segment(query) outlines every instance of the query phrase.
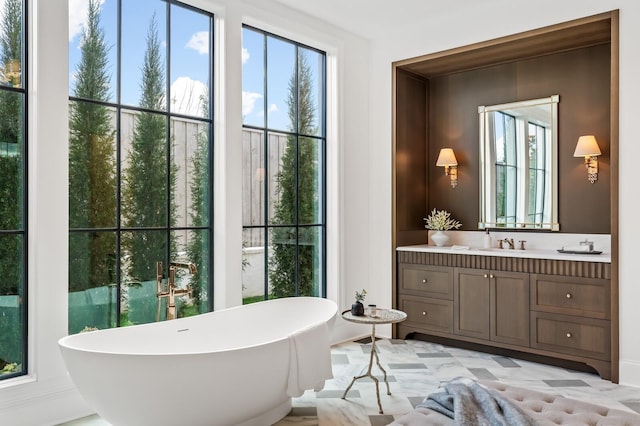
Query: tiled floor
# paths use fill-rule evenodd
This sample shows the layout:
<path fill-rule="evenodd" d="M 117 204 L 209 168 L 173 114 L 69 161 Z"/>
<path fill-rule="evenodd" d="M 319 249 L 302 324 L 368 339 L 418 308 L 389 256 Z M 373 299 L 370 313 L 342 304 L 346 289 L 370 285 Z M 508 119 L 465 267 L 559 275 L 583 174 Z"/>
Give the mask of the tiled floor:
<path fill-rule="evenodd" d="M 378 414 L 374 382 L 369 378 L 357 380 L 344 401 L 341 396 L 353 378 L 367 372 L 371 344 L 351 342 L 338 345 L 332 349 L 332 358 L 334 379 L 327 381 L 324 389 L 317 393 L 309 391 L 293 401 L 293 409 L 289 416 L 278 422 L 278 426 L 296 425 L 309 426 L 369 425 L 373 426 L 386 425 L 410 410 L 438 387 L 439 383 L 461 376 L 478 379 L 499 381 L 512 385 L 577 399 L 622 410 L 640 412 L 640 389 L 613 384 L 600 378 L 596 375 L 510 358 L 460 349 L 414 340 L 382 340 L 376 341 L 381 363 L 386 370 L 392 395 L 387 395 L 384 383 L 380 383 L 380 394 L 384 414 Z M 69 426 L 104 426 L 109 425 L 96 415 L 64 425 Z M 375 366 L 373 372 L 381 380 L 381 373 Z"/>

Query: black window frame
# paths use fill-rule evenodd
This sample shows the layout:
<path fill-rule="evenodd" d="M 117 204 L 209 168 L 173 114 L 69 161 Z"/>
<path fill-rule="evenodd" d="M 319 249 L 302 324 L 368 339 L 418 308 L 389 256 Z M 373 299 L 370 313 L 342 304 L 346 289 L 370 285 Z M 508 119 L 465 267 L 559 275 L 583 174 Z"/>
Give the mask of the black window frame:
<path fill-rule="evenodd" d="M 207 311 L 214 311 L 214 287 L 213 272 L 215 267 L 213 258 L 214 220 L 214 148 L 215 144 L 214 125 L 214 109 L 215 45 L 214 41 L 215 13 L 175 0 L 156 0 L 160 3 L 165 3 L 166 10 L 165 25 L 166 34 L 165 47 L 166 56 L 165 91 L 165 106 L 163 110 L 148 109 L 135 105 L 123 103 L 121 99 L 122 41 L 122 0 L 117 0 L 117 63 L 114 67 L 114 76 L 116 81 L 115 102 L 101 101 L 68 95 L 69 103 L 76 102 L 91 103 L 115 109 L 115 125 L 116 179 L 117 183 L 116 200 L 116 223 L 114 227 L 89 228 L 78 227 L 74 228 L 69 227 L 69 235 L 84 232 L 116 232 L 116 238 L 116 302 L 121 300 L 123 283 L 121 263 L 123 254 L 122 235 L 128 232 L 145 231 L 163 231 L 166 235 L 166 241 L 171 241 L 173 231 L 202 231 L 207 233 L 208 246 L 207 253 L 210 267 L 207 285 Z M 123 111 L 151 113 L 164 116 L 167 148 L 167 188 L 170 187 L 172 160 L 172 130 L 171 121 L 175 118 L 201 122 L 206 126 L 209 136 L 208 168 L 209 174 L 208 208 L 207 226 L 171 226 L 169 219 L 165 226 L 127 227 L 123 225 L 122 215 L 123 195 L 122 187 L 123 173 L 121 157 L 122 147 L 121 116 Z M 209 58 L 208 117 L 200 117 L 173 112 L 171 108 L 171 53 L 171 13 L 172 5 L 193 11 L 208 17 L 209 23 Z M 167 266 L 171 260 L 171 244 L 167 244 L 165 258 L 161 260 L 165 268 L 165 277 L 167 273 Z M 121 303 L 117 302 L 115 306 L 116 327 L 121 327 Z M 167 192 L 167 219 L 170 211 L 171 198 Z M 159 22 L 159 27 L 164 24 Z"/>
<path fill-rule="evenodd" d="M 300 48 L 321 54 L 323 59 L 321 78 L 322 89 L 321 91 L 323 107 L 319 119 L 319 125 L 320 131 L 315 135 L 299 133 L 298 118 L 295 123 L 296 131 L 289 131 L 269 127 L 268 118 L 263 126 L 252 125 L 243 123 L 243 131 L 245 129 L 262 132 L 264 152 L 268 152 L 269 134 L 276 133 L 294 137 L 296 141 L 296 200 L 299 189 L 297 177 L 299 172 L 297 152 L 300 138 L 322 140 L 322 149 L 321 196 L 320 223 L 300 223 L 299 202 L 295 203 L 296 224 L 274 224 L 269 221 L 269 196 L 268 179 L 264 179 L 263 183 L 264 187 L 263 224 L 253 225 L 243 225 L 243 230 L 252 229 L 262 230 L 264 234 L 264 300 L 269 300 L 269 230 L 276 228 L 295 228 L 296 240 L 296 257 L 298 256 L 300 243 L 299 238 L 301 228 L 321 228 L 321 268 L 320 293 L 319 297 L 326 298 L 327 294 L 327 58 L 327 52 L 308 45 L 244 23 L 242 28 L 264 35 L 264 56 L 263 60 L 264 78 L 264 85 L 263 108 L 265 112 L 269 110 L 268 99 L 268 39 L 271 38 L 292 44 L 295 49 L 295 68 L 297 77 L 298 63 L 298 52 Z M 299 263 L 296 261 L 295 282 L 295 292 L 294 296 L 298 296 L 300 282 L 299 275 Z M 269 176 L 269 162 L 268 155 L 265 155 L 263 166 L 265 176 Z M 298 105 L 298 94 L 295 101 Z"/>

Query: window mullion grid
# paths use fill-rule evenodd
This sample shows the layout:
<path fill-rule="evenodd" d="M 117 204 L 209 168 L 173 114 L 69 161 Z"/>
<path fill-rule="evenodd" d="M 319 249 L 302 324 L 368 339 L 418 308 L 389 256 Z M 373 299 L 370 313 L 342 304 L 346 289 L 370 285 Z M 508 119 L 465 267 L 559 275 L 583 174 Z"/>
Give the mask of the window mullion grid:
<path fill-rule="evenodd" d="M 322 163 L 321 174 L 322 172 L 321 185 L 322 185 L 321 192 L 322 207 L 321 212 L 322 248 L 321 252 L 322 258 L 322 278 L 320 284 L 320 293 L 323 298 L 327 298 L 326 282 L 327 260 L 326 235 L 326 225 L 327 219 L 326 215 L 327 209 L 327 178 L 326 174 L 327 164 L 327 157 L 326 152 L 327 148 L 326 121 L 326 90 L 326 56 L 322 55 L 321 79 L 322 89 L 322 103 L 321 136 L 320 143 L 322 143 L 322 149 L 321 153 Z"/>
<path fill-rule="evenodd" d="M 172 173 L 172 169 L 171 165 L 172 161 L 171 124 L 170 102 L 171 96 L 170 86 L 171 70 L 171 2 L 167 0 L 166 5 L 166 17 L 165 21 L 166 35 L 165 63 L 166 67 L 165 76 L 165 121 L 166 165 L 166 211 L 165 223 L 166 263 L 168 269 L 171 261 L 171 206 L 173 201 L 171 187 Z"/>
<path fill-rule="evenodd" d="M 268 301 L 269 293 L 269 239 L 269 206 L 270 202 L 269 185 L 269 178 L 270 174 L 269 163 L 269 150 L 268 115 L 267 111 L 268 97 L 268 47 L 267 36 L 263 32 L 263 71 L 263 90 L 264 94 L 263 99 L 263 109 L 265 113 L 263 124 L 263 149 L 264 155 L 263 164 L 265 172 L 263 181 L 264 191 L 263 221 L 264 257 L 264 299 Z"/>
<path fill-rule="evenodd" d="M 213 263 L 214 256 L 213 237 L 214 211 L 213 204 L 214 200 L 213 196 L 214 180 L 214 157 L 213 157 L 215 138 L 213 121 L 214 113 L 214 68 L 215 48 L 214 39 L 215 35 L 214 28 L 214 18 L 209 16 L 209 32 L 212 36 L 209 39 L 209 65 L 208 104 L 208 150 L 207 161 L 208 179 L 209 187 L 207 193 L 208 218 L 207 229 L 208 239 L 207 243 L 209 255 L 207 258 L 209 273 L 207 277 L 208 305 L 208 310 L 213 312 L 214 308 Z"/>
<path fill-rule="evenodd" d="M 296 44 L 294 48 L 294 79 L 295 95 L 294 100 L 295 106 L 292 126 L 295 130 L 294 143 L 295 156 L 294 161 L 294 178 L 295 232 L 295 288 L 294 292 L 295 296 L 299 296 L 300 290 L 300 225 L 299 179 L 299 158 L 300 152 L 299 148 L 300 142 L 300 104 L 299 100 L 300 96 L 299 65 L 299 46 Z"/>
<path fill-rule="evenodd" d="M 122 40 L 122 0 L 118 0 L 117 5 L 117 9 L 116 36 L 117 40 L 116 53 L 117 57 L 116 72 L 116 100 L 117 104 L 115 108 L 116 116 L 116 210 L 116 240 L 115 271 L 116 283 L 115 287 L 116 291 L 116 309 L 115 327 L 121 327 L 121 304 L 120 302 L 122 294 L 122 273 L 121 269 L 122 249 L 122 237 L 121 233 L 122 223 L 121 213 L 122 195 L 122 188 L 121 147 L 122 149 L 121 138 L 122 134 L 121 127 L 121 80 L 122 76 L 121 72 Z"/>

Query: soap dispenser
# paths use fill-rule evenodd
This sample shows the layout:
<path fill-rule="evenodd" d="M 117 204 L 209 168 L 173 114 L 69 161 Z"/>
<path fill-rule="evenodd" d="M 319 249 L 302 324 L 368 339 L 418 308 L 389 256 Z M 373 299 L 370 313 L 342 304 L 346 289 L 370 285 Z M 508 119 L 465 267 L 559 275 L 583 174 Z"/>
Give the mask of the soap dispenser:
<path fill-rule="evenodd" d="M 492 247 L 492 239 L 488 229 L 486 229 L 486 232 L 484 238 L 483 246 L 486 250 L 487 249 Z"/>

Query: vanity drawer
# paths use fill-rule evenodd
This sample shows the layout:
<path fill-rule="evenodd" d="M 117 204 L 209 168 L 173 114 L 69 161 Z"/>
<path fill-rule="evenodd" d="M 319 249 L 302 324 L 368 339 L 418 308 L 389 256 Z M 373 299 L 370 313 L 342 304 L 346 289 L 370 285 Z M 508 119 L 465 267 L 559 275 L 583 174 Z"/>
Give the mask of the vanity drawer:
<path fill-rule="evenodd" d="M 610 280 L 537 274 L 531 274 L 531 310 L 603 319 L 610 319 Z"/>
<path fill-rule="evenodd" d="M 453 268 L 447 267 L 426 265 L 404 264 L 399 264 L 399 292 L 406 294 L 410 294 L 427 297 L 450 300 L 453 300 Z"/>
<path fill-rule="evenodd" d="M 610 321 L 597 319 L 583 318 L 540 312 L 531 312 L 531 346 L 538 349 L 603 360 L 610 360 Z"/>
<path fill-rule="evenodd" d="M 399 301 L 399 309 L 407 313 L 406 325 L 412 325 L 427 330 L 449 333 L 453 333 L 453 302 L 448 300 L 425 298 L 413 296 L 400 296 Z"/>

